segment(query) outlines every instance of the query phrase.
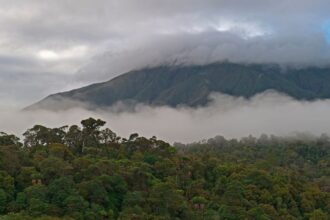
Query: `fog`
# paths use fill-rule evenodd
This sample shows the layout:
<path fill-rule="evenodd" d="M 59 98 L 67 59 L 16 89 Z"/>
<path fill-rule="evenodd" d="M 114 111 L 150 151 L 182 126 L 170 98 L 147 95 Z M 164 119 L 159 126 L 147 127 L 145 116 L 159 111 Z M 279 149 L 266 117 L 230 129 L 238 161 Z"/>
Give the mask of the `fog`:
<path fill-rule="evenodd" d="M 225 60 L 236 63 L 248 63 L 259 64 L 270 63 L 278 64 L 284 67 L 290 66 L 292 68 L 302 68 L 310 66 L 329 66 L 330 48 L 325 38 L 323 33 L 319 32 L 306 35 L 302 32 L 290 33 L 279 35 L 270 34 L 262 32 L 254 36 L 249 37 L 245 30 L 235 30 L 222 31 L 206 30 L 200 33 L 182 33 L 170 34 L 163 36 L 149 36 L 138 40 L 125 42 L 126 50 L 110 50 L 96 56 L 87 64 L 80 69 L 75 76 L 76 81 L 89 82 L 95 82 L 108 80 L 123 73 L 133 70 L 161 65 L 203 65 Z"/>
<path fill-rule="evenodd" d="M 186 143 L 200 140 L 218 135 L 222 135 L 228 138 L 237 138 L 250 135 L 258 136 L 263 133 L 284 136 L 292 134 L 296 132 L 304 132 L 315 135 L 319 135 L 323 133 L 329 133 L 330 127 L 330 119 L 329 114 L 330 104 L 330 100 L 320 100 L 311 102 L 299 101 L 294 100 L 287 96 L 272 91 L 268 91 L 257 95 L 249 99 L 232 97 L 227 95 L 219 94 L 213 94 L 209 97 L 212 100 L 208 106 L 197 108 L 181 107 L 177 108 L 163 107 L 153 107 L 141 105 L 136 106 L 134 111 L 117 113 L 112 109 L 106 109 L 91 111 L 80 108 L 57 112 L 37 111 L 16 111 L 9 109 L 0 111 L 0 130 L 10 133 L 21 134 L 27 129 L 36 124 L 40 124 L 52 127 L 57 127 L 69 124 L 79 124 L 82 119 L 89 117 L 101 118 L 107 122 L 106 126 L 110 128 L 122 137 L 126 137 L 130 134 L 136 132 L 143 136 L 150 137 L 154 135 L 159 138 L 171 142 L 181 142 Z"/>
<path fill-rule="evenodd" d="M 35 111 L 31 112 L 22 112 L 16 109 L 25 107 L 51 94 L 110 79 L 130 70 L 170 63 L 183 65 L 212 63 L 225 60 L 241 63 L 275 63 L 297 67 L 330 65 L 330 0 L 251 0 L 247 1 L 239 0 L 222 1 L 218 0 L 168 0 L 164 1 L 146 0 L 94 0 L 56 0 L 38 0 L 22 1 L 2 0 L 0 10 L 0 130 L 20 134 L 26 129 L 37 123 L 53 126 L 60 126 L 64 124 L 78 123 L 81 119 L 91 116 L 102 118 L 108 122 L 108 126 L 124 137 L 134 131 L 147 136 L 155 135 L 169 141 L 194 141 L 220 134 L 229 137 L 238 137 L 250 134 L 258 135 L 262 133 L 286 134 L 296 131 L 304 131 L 318 134 L 328 131 L 328 118 L 329 101 L 299 102 L 282 95 L 271 93 L 261 94 L 248 100 L 222 95 L 212 95 L 212 102 L 208 107 L 193 109 L 184 106 L 179 108 L 138 106 L 134 112 L 117 113 L 112 109 L 101 109 L 92 112 L 81 108 L 56 112 Z"/>
<path fill-rule="evenodd" d="M 164 1 L 146 0 L 97 0 L 93 1 L 87 0 L 28 0 L 1 0 L 0 15 L 0 96 L 1 100 L 0 109 L 8 105 L 24 107 L 39 100 L 50 94 L 75 88 L 92 83 L 111 79 L 120 74 L 133 69 L 165 63 L 200 64 L 226 60 L 234 62 L 261 63 L 268 62 L 299 66 L 330 64 L 330 35 L 329 0 L 251 0 L 247 1 L 241 0 L 168 0 Z"/>

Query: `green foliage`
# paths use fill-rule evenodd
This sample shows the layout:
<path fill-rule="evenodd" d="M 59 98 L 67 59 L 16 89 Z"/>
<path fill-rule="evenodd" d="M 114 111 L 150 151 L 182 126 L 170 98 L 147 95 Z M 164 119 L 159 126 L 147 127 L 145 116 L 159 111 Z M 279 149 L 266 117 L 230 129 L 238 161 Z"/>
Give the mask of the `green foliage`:
<path fill-rule="evenodd" d="M 5 212 L 7 205 L 7 196 L 6 192 L 2 189 L 0 189 L 0 214 L 3 214 Z"/>
<path fill-rule="evenodd" d="M 17 145 L 21 144 L 19 142 L 19 138 L 14 135 L 9 135 L 3 132 L 0 132 L 0 146 L 8 146 L 13 145 Z"/>
<path fill-rule="evenodd" d="M 133 134 L 126 139 L 119 137 L 108 128 L 102 129 L 104 121 L 90 118 L 82 121 L 82 127 L 75 125 L 58 128 L 49 128 L 39 125 L 32 128 L 25 132 L 24 144 L 17 142 L 8 142 L 7 136 L 0 144 L 0 219 L 38 219 L 42 220 L 71 219 L 85 220 L 92 219 L 212 219 L 258 219 L 262 220 L 275 219 L 330 219 L 330 139 L 325 135 L 316 138 L 285 138 L 263 135 L 258 139 L 251 136 L 237 140 L 227 140 L 220 136 L 201 142 L 189 144 L 175 144 L 176 148 L 154 137 L 149 139 Z"/>

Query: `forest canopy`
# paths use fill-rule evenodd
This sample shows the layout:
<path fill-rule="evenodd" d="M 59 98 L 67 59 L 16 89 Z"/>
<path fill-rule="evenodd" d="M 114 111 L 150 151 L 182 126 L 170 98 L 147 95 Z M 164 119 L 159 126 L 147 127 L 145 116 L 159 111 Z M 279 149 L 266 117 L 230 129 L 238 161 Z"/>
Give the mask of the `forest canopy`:
<path fill-rule="evenodd" d="M 301 137 L 290 138 L 262 135 L 258 138 L 250 136 L 245 138 L 228 140 L 221 136 L 190 144 L 177 143 L 173 146 L 155 137 L 148 138 L 142 137 L 135 133 L 126 138 L 120 137 L 110 129 L 105 127 L 106 122 L 100 119 L 89 118 L 81 121 L 81 125 L 64 126 L 52 129 L 42 125 L 36 125 L 24 132 L 22 141 L 15 135 L 0 132 L 0 219 L 55 219 L 181 219 L 261 219 L 297 219 L 326 220 L 330 218 L 330 138 L 326 135 L 311 138 Z"/>

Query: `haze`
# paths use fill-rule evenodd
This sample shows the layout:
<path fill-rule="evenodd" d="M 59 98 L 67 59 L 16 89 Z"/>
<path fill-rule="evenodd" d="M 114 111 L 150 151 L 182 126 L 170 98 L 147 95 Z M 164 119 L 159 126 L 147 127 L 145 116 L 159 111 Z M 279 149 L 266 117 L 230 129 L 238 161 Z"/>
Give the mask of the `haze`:
<path fill-rule="evenodd" d="M 153 108 L 146 106 L 141 106 L 133 113 L 116 114 L 110 111 L 101 110 L 94 112 L 78 109 L 58 113 L 50 112 L 19 112 L 22 108 L 39 100 L 50 94 L 110 79 L 129 70 L 164 64 L 203 64 L 226 60 L 242 63 L 275 63 L 297 67 L 316 66 L 328 66 L 330 62 L 330 18 L 329 14 L 330 0 L 284 0 L 274 1 L 268 0 L 232 1 L 206 0 L 169 0 L 165 1 L 145 0 L 134 1 L 128 0 L 80 0 L 73 1 L 1 0 L 0 13 L 0 124 L 2 130 L 19 134 L 33 124 L 38 123 L 54 126 L 71 123 L 78 123 L 83 117 L 98 116 L 108 121 L 108 125 L 123 136 L 133 132 L 138 132 L 147 136 L 155 135 L 170 141 L 185 141 L 196 140 L 221 134 L 231 137 L 265 133 L 285 134 L 296 131 L 305 131 L 317 134 L 329 131 L 329 101 L 299 102 L 275 93 L 262 94 L 248 100 L 220 95 L 216 95 L 209 107 L 195 109 L 185 108 L 174 109 L 166 107 Z"/>
<path fill-rule="evenodd" d="M 91 117 L 100 118 L 108 122 L 106 126 L 110 128 L 121 136 L 126 137 L 133 133 L 137 132 L 141 135 L 148 137 L 156 136 L 172 143 L 177 142 L 187 143 L 200 140 L 218 135 L 223 135 L 228 138 L 238 138 L 250 135 L 258 136 L 264 133 L 277 135 L 281 136 L 292 135 L 298 132 L 314 135 L 318 135 L 326 133 L 330 130 L 330 118 L 329 116 L 330 100 L 323 101 L 303 102 L 296 101 L 284 95 L 271 91 L 257 95 L 250 99 L 238 98 L 220 94 L 214 94 L 210 97 L 212 101 L 207 107 L 197 108 L 179 107 L 181 108 L 159 107 L 152 108 L 148 106 L 138 105 L 134 111 L 128 112 L 116 113 L 115 108 L 90 111 L 80 108 L 57 112 L 41 111 L 22 112 L 8 111 L 4 111 L 0 112 L 1 129 L 9 133 L 22 134 L 26 129 L 31 127 L 36 124 L 47 125 L 51 127 L 58 127 L 69 124 L 80 124 L 81 119 Z"/>

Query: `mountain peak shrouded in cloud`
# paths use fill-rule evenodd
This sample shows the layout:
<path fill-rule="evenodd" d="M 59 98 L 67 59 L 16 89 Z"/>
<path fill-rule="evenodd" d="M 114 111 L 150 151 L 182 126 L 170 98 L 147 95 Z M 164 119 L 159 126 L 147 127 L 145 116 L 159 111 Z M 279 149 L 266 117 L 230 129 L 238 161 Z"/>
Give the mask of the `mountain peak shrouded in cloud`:
<path fill-rule="evenodd" d="M 164 65 L 205 65 L 221 61 L 227 61 L 246 64 L 278 64 L 285 67 L 305 68 L 309 66 L 319 66 L 324 67 L 329 65 L 330 51 L 323 35 L 317 34 L 311 36 L 297 35 L 296 37 L 288 36 L 275 37 L 270 34 L 245 38 L 234 32 L 221 32 L 212 30 L 205 32 L 193 34 L 183 33 L 155 38 L 152 38 L 142 44 L 136 45 L 132 45 L 128 50 L 113 53 L 111 50 L 100 55 L 87 65 L 80 69 L 76 76 L 78 80 L 87 81 L 104 81 L 131 70 L 140 69 L 146 67 L 154 67 Z M 299 40 L 305 44 L 297 44 L 296 40 Z M 127 41 L 127 45 L 131 44 Z"/>
<path fill-rule="evenodd" d="M 309 70 L 327 70 L 330 62 L 329 27 L 329 15 L 330 1 L 326 0 L 251 0 L 247 1 L 239 0 L 222 1 L 216 0 L 168 0 L 164 1 L 146 0 L 94 0 L 22 1 L 2 0 L 0 10 L 0 98 L 1 124 L 11 124 L 5 130 L 17 132 L 19 127 L 25 128 L 41 121 L 45 124 L 58 125 L 92 115 L 98 115 L 105 118 L 123 133 L 134 132 L 140 128 L 145 135 L 159 135 L 168 140 L 182 140 L 186 141 L 223 134 L 230 136 L 239 136 L 263 132 L 281 134 L 299 129 L 316 133 L 325 132 L 329 128 L 327 118 L 328 100 L 318 101 L 317 98 L 327 98 L 327 81 L 313 72 L 313 77 L 307 74 L 302 82 L 298 76 L 294 81 L 301 84 L 289 84 L 263 77 L 265 84 L 258 84 L 254 75 L 243 75 L 254 78 L 254 83 L 240 83 L 241 90 L 252 84 L 254 89 L 259 85 L 263 88 L 248 95 L 228 93 L 235 96 L 218 96 L 207 105 L 199 108 L 164 106 L 160 107 L 140 106 L 136 112 L 110 113 L 99 109 L 95 112 L 81 109 L 81 101 L 72 100 L 63 104 L 73 105 L 77 108 L 56 113 L 38 110 L 34 112 L 12 112 L 12 106 L 20 109 L 49 95 L 112 79 L 127 72 L 163 66 L 175 66 L 189 69 L 195 66 L 207 66 L 218 62 L 234 63 L 247 69 L 249 65 L 278 66 L 282 67 L 273 76 L 283 80 L 283 70 L 302 72 Z M 313 101 L 297 101 L 285 96 L 259 93 L 275 87 L 269 83 L 275 81 L 279 91 L 300 99 Z M 200 92 L 209 84 L 196 80 L 192 85 L 201 85 Z M 168 117 L 180 122 L 182 126 L 175 129 Z M 226 106 L 231 106 L 225 115 L 217 103 Z M 213 90 L 207 91 L 200 100 L 207 100 Z M 303 97 L 296 97 L 294 91 L 298 91 Z M 170 90 L 175 94 L 184 94 L 184 92 Z M 155 121 L 162 126 L 155 129 Z M 281 97 L 268 100 L 263 97 Z M 293 108 L 298 114 L 291 114 Z M 182 138 L 182 131 L 187 131 Z M 250 82 L 245 79 L 239 82 Z M 279 105 L 280 109 L 272 108 Z M 227 93 L 221 90 L 215 92 Z M 264 71 L 270 72 L 271 68 Z"/>
<path fill-rule="evenodd" d="M 237 97 L 241 97 L 250 98 L 260 93 L 272 90 L 285 94 L 299 100 L 330 99 L 330 68 L 287 68 L 284 72 L 279 65 L 253 64 L 238 64 L 226 62 L 204 65 L 177 66 L 165 66 L 151 67 L 133 71 L 123 74 L 109 81 L 94 84 L 67 92 L 54 94 L 25 109 L 30 110 L 44 109 L 54 111 L 59 111 L 78 107 L 87 107 L 88 109 L 107 108 L 117 106 L 119 102 L 127 107 L 121 110 L 126 111 L 137 104 L 142 104 L 154 106 L 164 106 L 177 107 L 181 106 L 198 107 L 209 105 L 209 96 L 213 93 L 220 93 Z"/>
<path fill-rule="evenodd" d="M 0 11 L 0 66 L 2 71 L 0 77 L 0 91 L 3 98 L 16 100 L 18 106 L 23 106 L 51 93 L 85 85 L 93 82 L 111 79 L 115 76 L 133 69 L 173 62 L 188 64 L 205 64 L 225 60 L 248 63 L 278 63 L 286 65 L 328 65 L 330 58 L 328 39 L 329 35 L 328 27 L 330 2 L 325 0 L 282 0 L 278 1 L 262 0 L 252 0 L 248 1 L 236 0 L 228 1 L 208 0 L 156 1 L 150 0 L 132 1 L 128 0 L 114 1 L 99 0 L 95 1 L 50 1 L 16 1 L 2 0 Z M 23 74 L 26 80 L 22 86 L 17 79 Z M 8 91 L 7 83 L 18 89 Z"/>
<path fill-rule="evenodd" d="M 48 220 L 71 219 L 290 219 L 326 220 L 330 214 L 330 0 L 0 0 L 0 219 Z"/>

